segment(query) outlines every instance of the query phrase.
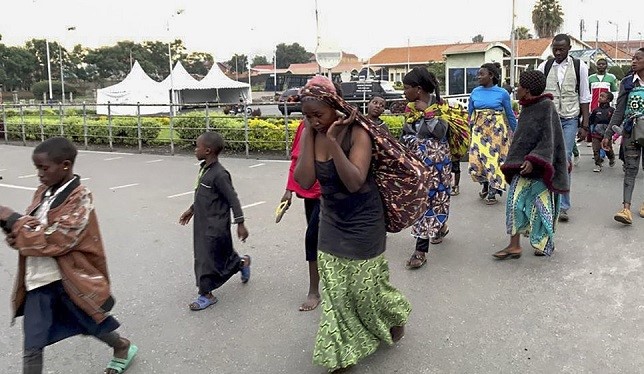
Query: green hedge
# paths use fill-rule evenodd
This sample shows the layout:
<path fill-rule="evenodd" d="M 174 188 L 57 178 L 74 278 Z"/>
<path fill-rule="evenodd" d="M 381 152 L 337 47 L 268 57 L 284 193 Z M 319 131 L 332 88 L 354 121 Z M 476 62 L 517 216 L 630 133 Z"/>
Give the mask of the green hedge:
<path fill-rule="evenodd" d="M 193 146 L 198 136 L 206 131 L 207 123 L 210 130 L 219 132 L 225 138 L 228 150 L 239 151 L 245 150 L 245 123 L 243 117 L 233 116 L 210 115 L 208 121 L 206 119 L 205 112 L 190 112 L 173 118 L 173 133 L 170 132 L 169 117 L 141 117 L 142 144 L 168 144 L 171 136 L 177 146 Z M 290 119 L 287 124 L 284 118 L 267 118 L 253 117 L 248 119 L 248 142 L 250 151 L 282 151 L 286 148 L 285 130 L 288 126 L 288 142 L 289 148 L 301 119 Z M 137 117 L 113 117 L 112 122 L 112 137 L 114 145 L 137 145 Z M 108 120 L 106 116 L 87 116 L 88 144 L 109 144 Z M 70 109 L 63 118 L 63 134 L 77 142 L 84 143 L 83 117 Z M 57 112 L 50 109 L 43 109 L 43 131 L 45 138 L 60 135 L 61 121 Z M 27 115 L 25 110 L 24 114 L 25 140 L 36 141 L 41 138 L 40 115 Z M 9 140 L 22 140 L 21 117 L 13 114 L 7 116 L 6 130 Z M 403 116 L 384 115 L 381 117 L 395 137 L 400 137 L 403 121 Z"/>
<path fill-rule="evenodd" d="M 112 118 L 112 133 L 113 143 L 127 145 L 138 145 L 138 125 L 137 118 Z M 109 144 L 109 122 L 105 117 L 87 118 L 88 142 L 92 144 Z M 143 144 L 150 144 L 156 141 L 163 126 L 167 126 L 167 119 L 159 118 L 141 118 L 141 136 Z M 62 131 L 64 135 L 78 142 L 84 141 L 83 118 L 78 116 L 68 116 L 63 118 Z M 41 136 L 40 117 L 24 116 L 25 140 L 39 140 Z M 46 138 L 61 135 L 61 124 L 59 118 L 43 117 L 42 124 L 42 132 Z M 22 139 L 22 123 L 20 117 L 8 117 L 5 126 L 9 139 Z"/>
<path fill-rule="evenodd" d="M 249 150 L 256 151 L 281 150 L 285 149 L 285 120 L 281 118 L 249 118 L 248 125 L 248 132 Z M 230 150 L 245 150 L 245 125 L 243 117 L 232 117 L 210 116 L 208 124 L 209 129 L 220 133 L 226 141 L 226 148 Z M 207 124 L 205 113 L 192 113 L 175 117 L 173 126 L 180 140 L 188 144 L 194 144 L 198 136 L 206 131 Z M 289 146 L 292 141 L 296 129 L 299 124 L 299 119 L 293 119 L 288 122 L 289 140 Z"/>

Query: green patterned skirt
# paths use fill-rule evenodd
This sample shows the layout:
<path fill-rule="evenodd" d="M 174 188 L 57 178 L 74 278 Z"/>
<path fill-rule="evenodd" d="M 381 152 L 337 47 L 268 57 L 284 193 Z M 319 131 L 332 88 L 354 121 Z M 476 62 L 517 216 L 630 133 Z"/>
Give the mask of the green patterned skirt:
<path fill-rule="evenodd" d="M 313 363 L 323 366 L 331 370 L 348 367 L 374 352 L 381 341 L 393 344 L 390 332 L 391 327 L 405 325 L 411 310 L 411 306 L 407 299 L 389 283 L 388 263 L 383 254 L 368 260 L 356 260 L 337 257 L 330 254 L 318 251 L 318 266 L 322 288 L 322 313 L 313 354 Z"/>

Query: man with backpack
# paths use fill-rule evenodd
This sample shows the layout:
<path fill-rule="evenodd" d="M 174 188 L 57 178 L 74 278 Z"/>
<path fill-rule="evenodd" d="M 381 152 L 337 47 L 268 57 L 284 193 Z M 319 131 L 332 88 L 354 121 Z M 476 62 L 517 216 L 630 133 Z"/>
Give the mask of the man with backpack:
<path fill-rule="evenodd" d="M 571 48 L 571 38 L 565 34 L 558 34 L 553 38 L 551 47 L 554 58 L 550 58 L 539 65 L 538 69 L 546 75 L 546 87 L 545 92 L 553 95 L 556 108 L 559 115 L 563 131 L 567 156 L 569 160 L 569 166 L 572 158 L 572 150 L 574 146 L 581 116 L 581 125 L 584 138 L 589 126 L 589 104 L 591 100 L 588 78 L 588 68 L 585 63 L 568 55 Z M 562 194 L 559 221 L 568 222 L 568 211 L 571 205 L 569 193 Z"/>

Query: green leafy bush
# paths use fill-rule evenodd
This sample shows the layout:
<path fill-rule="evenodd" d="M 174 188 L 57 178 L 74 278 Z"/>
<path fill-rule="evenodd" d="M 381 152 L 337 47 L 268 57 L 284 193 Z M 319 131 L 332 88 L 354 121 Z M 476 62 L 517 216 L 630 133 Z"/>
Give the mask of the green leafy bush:
<path fill-rule="evenodd" d="M 281 150 L 285 148 L 285 123 L 283 119 L 273 118 L 264 119 L 258 118 L 249 118 L 248 125 L 248 135 L 249 149 L 253 151 Z M 209 120 L 209 130 L 219 132 L 226 142 L 227 149 L 239 151 L 245 149 L 245 126 L 243 117 L 231 117 L 211 116 Z M 205 113 L 192 113 L 179 116 L 174 119 L 173 126 L 180 140 L 188 144 L 193 144 L 198 136 L 206 131 L 206 120 Z M 288 125 L 289 131 L 289 146 L 292 141 L 296 129 L 300 120 L 291 120 Z"/>
<path fill-rule="evenodd" d="M 40 140 L 42 134 L 45 138 L 63 135 L 77 142 L 83 142 L 85 133 L 82 117 L 74 116 L 63 117 L 62 126 L 59 118 L 42 118 L 42 128 L 40 117 L 24 116 L 24 122 L 25 140 Z M 138 123 L 136 118 L 113 118 L 112 123 L 112 135 L 114 143 L 128 145 L 138 145 Z M 88 143 L 97 144 L 109 144 L 109 122 L 106 118 L 87 119 L 87 124 Z M 153 118 L 141 118 L 141 137 L 144 144 L 150 143 L 156 140 L 164 124 L 163 119 Z M 23 123 L 20 116 L 7 118 L 5 125 L 9 139 L 22 139 L 22 131 Z"/>

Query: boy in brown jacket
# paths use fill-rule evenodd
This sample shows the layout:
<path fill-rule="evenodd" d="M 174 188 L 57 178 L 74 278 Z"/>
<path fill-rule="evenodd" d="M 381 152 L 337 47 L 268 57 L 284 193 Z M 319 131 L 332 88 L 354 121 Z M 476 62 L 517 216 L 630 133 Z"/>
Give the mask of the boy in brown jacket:
<path fill-rule="evenodd" d="M 0 227 L 6 232 L 8 244 L 19 252 L 18 272 L 12 302 L 14 317 L 24 316 L 24 341 L 23 374 L 40 374 L 43 370 L 43 351 L 46 346 L 79 334 L 94 336 L 114 349 L 114 356 L 104 372 L 108 374 L 121 374 L 128 368 L 137 352 L 137 347 L 115 332 L 120 323 L 108 313 L 114 305 L 100 232 L 91 192 L 80 183 L 80 177 L 72 172 L 77 152 L 75 146 L 66 138 L 58 137 L 46 140 L 35 148 L 32 157 L 41 184 L 24 216 L 0 204 Z"/>

